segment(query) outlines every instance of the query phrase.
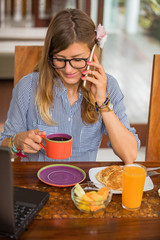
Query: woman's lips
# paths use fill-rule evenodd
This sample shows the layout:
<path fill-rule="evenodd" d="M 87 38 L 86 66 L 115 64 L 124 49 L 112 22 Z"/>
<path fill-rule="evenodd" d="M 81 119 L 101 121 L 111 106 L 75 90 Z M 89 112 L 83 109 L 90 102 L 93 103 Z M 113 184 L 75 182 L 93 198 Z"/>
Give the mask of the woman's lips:
<path fill-rule="evenodd" d="M 68 78 L 72 78 L 76 76 L 77 75 L 77 71 L 76 73 L 69 74 L 65 74 L 65 77 Z"/>

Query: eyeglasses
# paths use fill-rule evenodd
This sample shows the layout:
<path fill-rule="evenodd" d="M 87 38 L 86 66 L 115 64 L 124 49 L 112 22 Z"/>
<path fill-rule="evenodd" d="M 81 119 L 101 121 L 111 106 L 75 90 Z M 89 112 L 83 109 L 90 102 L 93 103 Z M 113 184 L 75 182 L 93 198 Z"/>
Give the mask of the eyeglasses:
<path fill-rule="evenodd" d="M 69 63 L 73 68 L 77 69 L 81 69 L 87 66 L 87 62 L 88 58 L 77 58 L 69 59 L 57 58 L 50 56 L 49 55 L 48 60 L 49 62 L 53 68 L 57 69 L 61 69 L 65 68 L 66 64 L 66 62 L 70 62 Z"/>

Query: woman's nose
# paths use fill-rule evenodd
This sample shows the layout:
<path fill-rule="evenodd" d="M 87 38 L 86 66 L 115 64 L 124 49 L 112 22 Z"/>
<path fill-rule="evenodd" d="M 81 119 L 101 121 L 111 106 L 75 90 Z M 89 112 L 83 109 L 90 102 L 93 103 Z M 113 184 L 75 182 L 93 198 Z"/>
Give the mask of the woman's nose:
<path fill-rule="evenodd" d="M 73 68 L 68 60 L 66 63 L 65 70 L 65 72 L 69 72 L 73 70 Z"/>

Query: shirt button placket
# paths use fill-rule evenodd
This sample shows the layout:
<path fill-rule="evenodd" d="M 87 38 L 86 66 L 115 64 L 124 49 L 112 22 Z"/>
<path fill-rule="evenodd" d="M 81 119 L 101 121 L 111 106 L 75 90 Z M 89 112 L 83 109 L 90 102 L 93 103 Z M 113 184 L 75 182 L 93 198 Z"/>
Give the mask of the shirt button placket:
<path fill-rule="evenodd" d="M 71 135 L 72 133 L 72 120 L 73 114 L 71 109 L 70 112 L 70 113 L 68 117 L 68 129 L 70 133 Z"/>

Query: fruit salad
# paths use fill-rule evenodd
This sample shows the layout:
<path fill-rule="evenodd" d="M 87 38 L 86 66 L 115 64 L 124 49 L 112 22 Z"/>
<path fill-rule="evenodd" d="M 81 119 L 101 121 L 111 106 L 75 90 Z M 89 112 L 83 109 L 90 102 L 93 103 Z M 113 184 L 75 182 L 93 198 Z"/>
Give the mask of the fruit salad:
<path fill-rule="evenodd" d="M 111 199 L 111 195 L 110 191 L 107 187 L 103 187 L 98 190 L 96 187 L 90 186 L 89 186 L 86 184 L 76 184 L 73 189 L 72 192 L 72 199 L 77 207 L 79 209 L 84 212 L 96 212 L 105 208 L 106 206 L 106 202 L 108 206 L 108 202 L 109 203 Z M 83 186 L 87 185 L 86 187 Z M 84 187 L 81 187 L 82 186 Z"/>

